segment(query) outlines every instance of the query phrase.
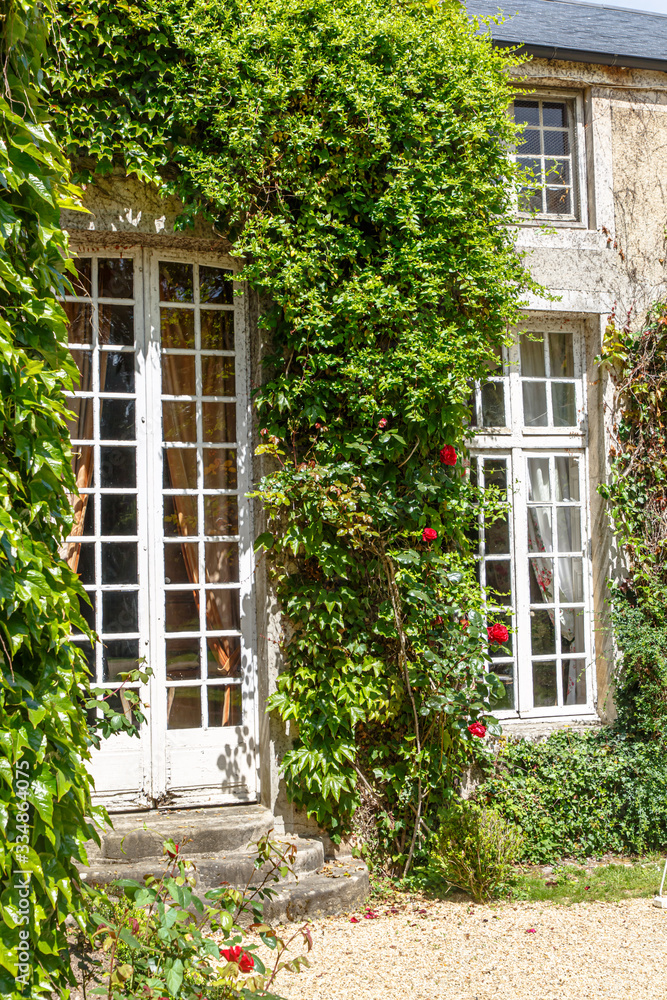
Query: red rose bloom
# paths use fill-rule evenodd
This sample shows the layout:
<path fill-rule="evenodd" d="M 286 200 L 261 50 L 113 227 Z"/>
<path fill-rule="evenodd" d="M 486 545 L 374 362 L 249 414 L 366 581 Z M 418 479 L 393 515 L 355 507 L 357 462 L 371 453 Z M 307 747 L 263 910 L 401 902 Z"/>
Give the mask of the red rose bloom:
<path fill-rule="evenodd" d="M 381 418 L 378 424 L 378 429 L 383 429 L 387 426 L 388 422 L 388 421 L 385 417 Z"/>
<path fill-rule="evenodd" d="M 424 528 L 422 535 L 423 540 L 429 542 L 437 539 L 438 535 L 436 530 L 432 528 Z"/>
<path fill-rule="evenodd" d="M 497 623 L 487 628 L 489 642 L 494 643 L 502 644 L 506 643 L 509 637 L 508 629 L 503 624 Z"/>
<path fill-rule="evenodd" d="M 447 445 L 440 450 L 440 459 L 441 463 L 450 466 L 454 466 L 457 461 L 457 454 L 455 449 L 452 445 Z"/>
<path fill-rule="evenodd" d="M 486 728 L 481 722 L 476 722 L 471 724 L 467 727 L 469 732 L 473 735 L 479 738 L 483 738 L 486 732 Z"/>
<path fill-rule="evenodd" d="M 251 971 L 254 967 L 254 959 L 238 945 L 226 949 L 222 949 L 220 953 L 228 962 L 232 962 L 237 964 L 241 972 L 246 973 Z"/>
<path fill-rule="evenodd" d="M 444 623 L 444 619 L 441 615 L 437 615 L 435 619 L 433 621 L 433 625 L 435 626 L 439 626 L 443 624 Z"/>

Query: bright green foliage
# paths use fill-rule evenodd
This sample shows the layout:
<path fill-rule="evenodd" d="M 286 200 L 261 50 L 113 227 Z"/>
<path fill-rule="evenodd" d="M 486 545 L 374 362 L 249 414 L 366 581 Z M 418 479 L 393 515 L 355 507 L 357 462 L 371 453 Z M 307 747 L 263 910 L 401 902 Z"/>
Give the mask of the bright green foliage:
<path fill-rule="evenodd" d="M 4 5 L 1 42 L 5 84 L 0 101 L 0 405 L 0 807 L 0 991 L 5 997 L 65 995 L 67 978 L 64 921 L 68 913 L 80 917 L 80 904 L 72 888 L 77 876 L 72 859 L 84 859 L 83 842 L 90 837 L 90 784 L 85 765 L 90 740 L 82 703 L 86 688 L 83 659 L 67 639 L 73 624 L 86 628 L 79 612 L 79 585 L 76 577 L 57 556 L 72 515 L 66 492 L 74 488 L 65 428 L 66 405 L 62 390 L 70 385 L 75 368 L 66 348 L 65 317 L 55 298 L 64 288 L 66 244 L 59 226 L 59 207 L 73 204 L 74 190 L 68 183 L 68 166 L 38 109 L 37 93 L 46 34 L 41 5 L 24 0 Z"/>
<path fill-rule="evenodd" d="M 431 859 L 432 869 L 449 885 L 470 894 L 476 902 L 483 902 L 508 893 L 516 879 L 515 864 L 522 852 L 525 840 L 519 829 L 503 817 L 496 809 L 482 806 L 474 802 L 462 801 L 443 812 Z"/>
<path fill-rule="evenodd" d="M 523 740 L 503 743 L 497 758 L 494 774 L 478 790 L 478 800 L 489 802 L 523 830 L 525 835 L 524 860 L 550 863 L 562 857 L 589 857 L 609 852 L 639 854 L 667 847 L 667 754 L 664 742 L 635 741 L 607 727 L 584 733 L 560 731 L 535 744 Z"/>
<path fill-rule="evenodd" d="M 615 702 L 621 727 L 637 736 L 662 740 L 667 722 L 667 400 L 667 306 L 658 303 L 651 309 L 641 330 L 633 333 L 628 326 L 618 326 L 613 315 L 607 328 L 601 361 L 614 379 L 619 416 L 616 441 L 612 449 L 612 473 L 609 484 L 599 490 L 607 500 L 616 536 L 622 545 L 627 565 L 627 578 L 612 585 L 612 612 L 614 636 L 621 655 L 616 679 Z"/>
<path fill-rule="evenodd" d="M 291 796 L 337 835 L 349 828 L 363 788 L 382 815 L 397 858 L 410 862 L 421 814 L 446 798 L 455 777 L 481 746 L 466 724 L 488 716 L 497 681 L 485 673 L 488 649 L 465 539 L 481 499 L 464 479 L 461 460 L 451 469 L 437 460 L 443 445 L 462 446 L 470 379 L 481 375 L 516 316 L 520 295 L 531 283 L 515 249 L 510 228 L 516 173 L 505 152 L 515 137 L 507 69 L 517 61 L 477 34 L 458 3 L 427 4 L 389 0 L 269 0 L 261 5 L 239 0 L 146 0 L 140 4 L 102 0 L 60 0 L 63 54 L 51 70 L 60 133 L 84 180 L 118 165 L 182 199 L 184 225 L 198 212 L 212 220 L 245 260 L 244 276 L 267 304 L 261 321 L 271 356 L 263 385 L 255 392 L 264 452 L 276 461 L 258 489 L 271 521 L 260 543 L 274 571 L 285 624 L 284 671 L 270 706 L 297 723 L 298 739 L 282 763 Z M 439 532 L 435 543 L 421 542 L 425 525 Z"/>

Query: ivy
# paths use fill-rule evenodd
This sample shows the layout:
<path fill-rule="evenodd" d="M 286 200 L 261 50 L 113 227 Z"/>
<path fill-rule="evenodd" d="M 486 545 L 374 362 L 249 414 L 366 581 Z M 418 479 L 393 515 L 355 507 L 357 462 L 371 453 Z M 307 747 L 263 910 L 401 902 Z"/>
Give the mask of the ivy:
<path fill-rule="evenodd" d="M 40 105 L 41 69 L 48 32 L 42 5 L 26 0 L 16 0 L 4 7 L 1 39 L 4 87 L 0 102 L 0 688 L 0 991 L 4 997 L 65 995 L 69 978 L 64 918 L 83 919 L 74 860 L 85 861 L 84 842 L 92 836 L 89 776 L 85 764 L 91 742 L 83 706 L 88 690 L 83 659 L 69 639 L 73 627 L 87 631 L 79 611 L 80 586 L 76 575 L 60 560 L 58 551 L 72 520 L 67 493 L 75 491 L 66 431 L 67 410 L 64 395 L 76 371 L 66 347 L 65 316 L 56 299 L 66 289 L 67 246 L 59 224 L 60 209 L 78 204 L 66 161 L 44 119 Z"/>
<path fill-rule="evenodd" d="M 377 812 L 394 862 L 408 868 L 420 839 L 466 763 L 483 751 L 467 725 L 481 719 L 494 729 L 491 706 L 501 687 L 491 671 L 482 602 L 466 540 L 482 503 L 497 510 L 496 499 L 473 490 L 465 474 L 464 448 L 470 379 L 481 378 L 517 316 L 522 292 L 534 286 L 514 246 L 512 226 L 517 173 L 506 154 L 515 137 L 507 72 L 519 58 L 495 48 L 457 3 L 296 0 L 145 0 L 60 0 L 61 51 L 48 70 L 58 134 L 83 183 L 119 167 L 182 201 L 182 227 L 202 216 L 232 242 L 245 279 L 266 304 L 260 320 L 269 355 L 255 403 L 267 473 L 256 488 L 269 522 L 257 546 L 270 565 L 283 614 L 283 670 L 269 708 L 296 725 L 297 737 L 282 763 L 290 796 L 337 837 L 349 830 L 363 795 Z M 457 450 L 458 462 L 438 460 L 445 445 Z M 426 526 L 437 534 L 429 543 L 421 537 Z"/>
<path fill-rule="evenodd" d="M 625 562 L 623 578 L 612 583 L 612 624 L 620 656 L 616 679 L 615 702 L 621 727 L 637 737 L 661 740 L 667 723 L 667 659 L 665 654 L 667 635 L 667 411 L 667 306 L 660 302 L 651 309 L 639 332 L 631 330 L 630 317 L 621 325 L 613 312 L 606 331 L 601 362 L 611 375 L 615 388 L 617 419 L 611 451 L 611 481 L 600 490 L 608 502 L 611 519 Z"/>

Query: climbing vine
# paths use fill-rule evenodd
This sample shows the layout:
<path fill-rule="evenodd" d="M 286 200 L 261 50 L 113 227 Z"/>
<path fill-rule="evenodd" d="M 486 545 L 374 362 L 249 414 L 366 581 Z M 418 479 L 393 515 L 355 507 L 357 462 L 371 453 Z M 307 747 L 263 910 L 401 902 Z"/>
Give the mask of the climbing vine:
<path fill-rule="evenodd" d="M 608 501 L 624 565 L 612 590 L 614 635 L 621 655 L 616 681 L 615 701 L 621 727 L 638 736 L 663 739 L 667 715 L 667 525 L 667 305 L 659 302 L 650 311 L 640 331 L 632 332 L 629 316 L 623 324 L 612 314 L 608 325 L 601 359 L 615 383 L 616 408 L 610 484 L 601 490 Z"/>
<path fill-rule="evenodd" d="M 83 184 L 110 170 L 122 170 L 182 200 L 182 227 L 202 217 L 233 244 L 246 280 L 266 304 L 259 322 L 268 348 L 265 371 L 254 398 L 266 474 L 256 488 L 269 520 L 257 546 L 270 567 L 283 613 L 282 671 L 269 708 L 296 725 L 296 739 L 281 763 L 291 797 L 337 836 L 349 830 L 362 797 L 375 809 L 395 863 L 407 868 L 460 771 L 481 749 L 499 684 L 489 667 L 487 624 L 467 542 L 481 504 L 497 511 L 498 497 L 480 495 L 467 479 L 463 446 L 470 379 L 481 378 L 516 315 L 522 292 L 533 285 L 514 247 L 511 227 L 516 176 L 506 151 L 515 136 L 507 71 L 519 59 L 492 46 L 458 3 L 427 4 L 410 0 L 266 0 L 144 0 L 59 0 L 60 45 L 49 71 L 53 111 L 59 134 Z"/>

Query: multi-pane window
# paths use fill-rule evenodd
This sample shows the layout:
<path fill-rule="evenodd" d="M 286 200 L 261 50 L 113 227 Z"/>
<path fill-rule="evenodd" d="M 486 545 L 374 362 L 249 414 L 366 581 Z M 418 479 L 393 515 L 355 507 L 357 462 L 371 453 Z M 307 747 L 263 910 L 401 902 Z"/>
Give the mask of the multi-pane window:
<path fill-rule="evenodd" d="M 488 622 L 501 622 L 513 631 L 505 647 L 490 646 L 492 668 L 502 681 L 506 692 L 499 709 L 524 715 L 581 714 L 592 710 L 590 591 L 586 507 L 586 451 L 582 349 L 583 333 L 573 324 L 534 324 L 518 333 L 491 379 L 493 398 L 503 403 L 485 407 L 485 386 L 477 386 L 472 400 L 473 421 L 478 430 L 471 442 L 473 452 L 471 475 L 482 488 L 495 487 L 496 493 L 507 501 L 506 513 L 494 520 L 480 511 L 475 539 L 481 584 L 486 588 Z"/>
<path fill-rule="evenodd" d="M 520 191 L 519 206 L 520 211 L 554 218 L 574 219 L 577 214 L 577 165 L 575 156 L 576 144 L 574 102 L 569 100 L 554 100 L 532 98 L 514 100 L 515 121 L 524 127 L 517 144 L 516 157 L 524 175 L 524 185 Z"/>
<path fill-rule="evenodd" d="M 160 802 L 170 789 L 207 789 L 203 802 L 228 801 L 231 795 L 251 796 L 254 785 L 254 680 L 251 615 L 252 559 L 249 505 L 243 498 L 249 487 L 248 400 L 244 382 L 245 344 L 239 337 L 239 307 L 231 270 L 210 257 L 196 261 L 140 249 L 125 256 L 101 253 L 78 256 L 75 294 L 65 298 L 71 348 L 80 378 L 69 402 L 73 415 L 69 425 L 79 497 L 74 500 L 74 524 L 64 555 L 79 574 L 91 604 L 82 603 L 83 615 L 100 639 L 94 645 L 80 637 L 94 681 L 107 688 L 118 709 L 130 712 L 118 676 L 143 662 L 154 672 L 143 695 L 149 708 L 134 772 L 146 775 L 145 794 Z M 111 788 L 117 776 L 110 773 L 101 782 Z M 249 743 L 241 756 L 241 731 Z"/>

